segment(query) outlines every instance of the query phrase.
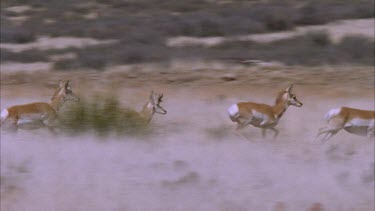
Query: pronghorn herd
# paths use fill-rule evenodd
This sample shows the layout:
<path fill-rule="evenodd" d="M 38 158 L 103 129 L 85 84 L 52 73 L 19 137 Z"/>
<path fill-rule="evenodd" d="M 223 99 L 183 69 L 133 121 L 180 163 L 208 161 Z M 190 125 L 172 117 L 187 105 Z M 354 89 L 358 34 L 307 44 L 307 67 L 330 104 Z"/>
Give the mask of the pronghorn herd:
<path fill-rule="evenodd" d="M 274 106 L 269 106 L 269 105 L 250 102 L 242 102 L 234 104 L 227 109 L 228 114 L 231 120 L 238 123 L 237 130 L 238 130 L 250 124 L 256 127 L 261 128 L 263 137 L 265 136 L 267 129 L 274 131 L 274 137 L 278 136 L 278 130 L 274 128 L 290 104 L 301 108 L 303 104 L 297 100 L 296 95 L 292 92 L 293 84 L 285 90 L 281 91 L 278 95 Z M 370 137 L 368 138 L 373 138 L 375 134 L 375 111 L 355 109 L 346 107 L 342 107 L 338 108 L 332 109 L 324 116 L 327 121 L 327 126 L 320 128 L 318 133 L 317 138 L 324 134 L 323 141 L 325 141 L 329 139 L 339 131 L 343 129 L 350 133 Z"/>
<path fill-rule="evenodd" d="M 53 132 L 57 124 L 57 120 L 58 112 L 64 103 L 68 100 L 78 101 L 79 99 L 73 92 L 68 82 L 59 81 L 59 85 L 52 97 L 49 103 L 41 102 L 11 106 L 1 111 L 1 125 L 12 131 L 16 131 L 19 129 L 37 129 L 45 126 Z M 277 95 L 274 106 L 252 102 L 241 102 L 231 105 L 227 110 L 228 115 L 232 121 L 237 123 L 237 130 L 241 129 L 250 124 L 261 129 L 264 138 L 268 129 L 274 131 L 274 138 L 276 138 L 279 132 L 276 128 L 278 122 L 290 105 L 298 107 L 302 107 L 303 104 L 299 101 L 293 91 L 293 84 L 286 89 L 282 91 Z M 324 134 L 322 141 L 328 140 L 339 131 L 343 129 L 350 133 L 365 136 L 372 138 L 375 136 L 375 111 L 357 109 L 345 107 L 342 107 L 329 110 L 325 117 L 327 121 L 327 125 L 318 131 L 317 138 Z M 148 101 L 138 113 L 138 115 L 149 123 L 155 113 L 165 114 L 168 112 L 159 104 L 162 102 L 163 94 L 157 94 L 152 92 Z"/>

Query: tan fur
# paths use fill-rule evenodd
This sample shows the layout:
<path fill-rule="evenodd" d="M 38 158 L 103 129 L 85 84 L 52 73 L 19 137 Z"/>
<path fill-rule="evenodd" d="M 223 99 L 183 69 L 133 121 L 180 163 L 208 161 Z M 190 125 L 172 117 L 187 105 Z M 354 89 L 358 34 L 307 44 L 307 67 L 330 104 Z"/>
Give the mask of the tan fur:
<path fill-rule="evenodd" d="M 286 89 L 280 92 L 277 97 L 274 106 L 263 104 L 251 102 L 243 102 L 237 103 L 238 111 L 235 116 L 230 114 L 229 113 L 231 120 L 238 123 L 237 129 L 241 129 L 249 124 L 262 129 L 263 136 L 265 137 L 266 129 L 273 130 L 275 138 L 278 134 L 278 130 L 274 128 L 278 123 L 279 120 L 287 109 L 289 105 L 294 105 L 300 107 L 303 105 L 297 99 L 294 93 L 292 93 L 292 89 L 293 85 L 292 85 Z"/>
<path fill-rule="evenodd" d="M 363 110 L 346 107 L 341 107 L 340 117 L 346 120 L 347 121 L 351 120 L 355 118 L 368 119 L 375 119 L 375 111 L 369 110 Z"/>
<path fill-rule="evenodd" d="M 375 111 L 369 110 L 363 110 L 346 107 L 341 107 L 340 112 L 335 115 L 328 117 L 326 127 L 320 128 L 317 137 L 324 134 L 326 135 L 321 140 L 326 141 L 329 139 L 342 129 L 343 129 L 350 133 L 358 135 L 365 135 L 371 138 L 374 136 L 375 128 L 374 123 L 375 125 Z M 351 124 L 353 121 L 355 124 L 355 121 L 363 121 L 365 125 L 359 125 Z"/>

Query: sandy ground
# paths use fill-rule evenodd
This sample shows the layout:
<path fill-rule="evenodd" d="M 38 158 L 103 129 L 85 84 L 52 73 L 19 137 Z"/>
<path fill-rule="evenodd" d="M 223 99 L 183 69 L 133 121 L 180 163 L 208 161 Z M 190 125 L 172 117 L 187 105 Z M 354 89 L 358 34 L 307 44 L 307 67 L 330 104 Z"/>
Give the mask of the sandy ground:
<path fill-rule="evenodd" d="M 139 109 L 147 98 L 150 90 L 163 92 L 165 97 L 164 105 L 169 114 L 155 116 L 151 125 L 155 132 L 147 137 L 123 137 L 113 136 L 102 138 L 87 134 L 72 137 L 61 134 L 56 137 L 44 130 L 21 131 L 17 134 L 1 133 L 1 210 L 161 210 L 203 210 L 293 210 L 374 210 L 374 141 L 369 139 L 342 132 L 326 143 L 313 140 L 318 128 L 324 125 L 323 116 L 331 108 L 343 105 L 366 109 L 374 109 L 373 78 L 368 78 L 375 73 L 370 69 L 345 75 L 335 82 L 327 83 L 332 76 L 327 68 L 325 76 L 315 71 L 323 83 L 313 85 L 314 77 L 286 69 L 281 70 L 299 75 L 295 89 L 297 96 L 304 104 L 303 108 L 290 107 L 279 122 L 280 136 L 275 140 L 270 137 L 263 139 L 260 130 L 249 126 L 241 132 L 248 140 L 232 132 L 235 126 L 227 116 L 226 109 L 233 103 L 240 101 L 252 101 L 272 104 L 277 92 L 288 85 L 288 81 L 269 78 L 265 81 L 258 76 L 257 84 L 246 82 L 248 78 L 226 81 L 217 76 L 213 78 L 191 74 L 189 79 L 183 72 L 174 75 L 168 72 L 155 79 L 152 74 L 119 76 L 108 74 L 87 74 L 84 81 L 79 74 L 73 77 L 69 74 L 39 75 L 41 80 L 22 80 L 3 75 L 1 89 L 1 108 L 16 104 L 34 101 L 48 101 L 52 86 L 58 77 L 65 79 L 70 75 L 73 88 L 79 95 L 107 90 L 117 93 L 124 105 Z M 357 77 L 357 83 L 344 82 Z M 297 79 L 296 75 L 288 74 L 289 78 Z"/>

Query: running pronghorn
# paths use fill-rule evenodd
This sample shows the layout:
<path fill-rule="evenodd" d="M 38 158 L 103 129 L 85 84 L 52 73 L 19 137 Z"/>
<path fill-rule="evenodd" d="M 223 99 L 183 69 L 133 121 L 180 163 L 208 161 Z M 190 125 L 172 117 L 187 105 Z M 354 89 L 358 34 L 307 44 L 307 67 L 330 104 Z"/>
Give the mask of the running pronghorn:
<path fill-rule="evenodd" d="M 53 95 L 49 103 L 41 102 L 29 103 L 31 104 L 16 105 L 2 110 L 1 115 L 1 125 L 5 124 L 8 129 L 15 132 L 19 129 L 37 129 L 42 127 L 46 127 L 52 131 L 56 123 L 57 119 L 57 113 L 62 106 L 66 100 L 71 100 L 78 101 L 79 99 L 73 92 L 69 84 L 69 80 L 65 82 L 59 80 L 59 86 Z"/>
<path fill-rule="evenodd" d="M 332 109 L 324 116 L 328 123 L 325 127 L 319 129 L 319 133 L 317 135 L 317 139 L 320 135 L 325 134 L 325 135 L 321 140 L 325 141 L 329 139 L 339 131 L 343 129 L 350 133 L 363 136 L 367 136 L 370 138 L 374 137 L 375 129 L 375 111 L 367 110 L 363 110 L 345 107 L 341 107 L 339 108 Z"/>
<path fill-rule="evenodd" d="M 279 120 L 290 105 L 300 107 L 304 104 L 297 100 L 296 95 L 292 92 L 293 84 L 286 89 L 281 91 L 278 95 L 275 102 L 274 106 L 264 104 L 260 104 L 251 102 L 241 102 L 233 105 L 229 107 L 227 111 L 232 121 L 238 123 L 237 130 L 242 128 L 250 124 L 254 126 L 262 129 L 262 133 L 263 137 L 265 137 L 267 129 L 274 131 L 274 138 L 276 138 L 278 134 L 278 130 L 274 128 L 278 123 Z"/>
<path fill-rule="evenodd" d="M 165 114 L 168 112 L 159 104 L 162 102 L 163 94 L 157 94 L 152 91 L 149 98 L 148 102 L 145 104 L 140 112 L 137 112 L 137 113 L 142 121 L 143 120 L 147 123 L 149 123 L 153 117 L 154 114 L 157 113 L 161 114 Z"/>

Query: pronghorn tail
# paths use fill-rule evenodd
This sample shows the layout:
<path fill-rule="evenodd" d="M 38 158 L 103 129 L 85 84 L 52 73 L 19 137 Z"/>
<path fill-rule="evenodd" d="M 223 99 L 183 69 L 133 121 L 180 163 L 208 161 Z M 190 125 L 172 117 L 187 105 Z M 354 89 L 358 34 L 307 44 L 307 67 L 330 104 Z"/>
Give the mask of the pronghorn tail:
<path fill-rule="evenodd" d="M 5 121 L 9 114 L 8 110 L 7 109 L 3 109 L 1 112 L 1 116 L 0 127 L 4 121 Z"/>
<path fill-rule="evenodd" d="M 237 104 L 234 104 L 228 108 L 227 111 L 228 114 L 230 118 L 233 122 L 237 122 L 236 121 L 239 116 L 239 109 Z"/>
<path fill-rule="evenodd" d="M 327 120 L 328 120 L 337 115 L 341 112 L 341 108 L 335 108 L 330 110 L 325 114 L 324 118 Z"/>

